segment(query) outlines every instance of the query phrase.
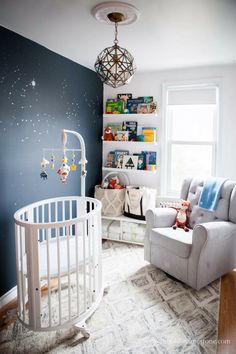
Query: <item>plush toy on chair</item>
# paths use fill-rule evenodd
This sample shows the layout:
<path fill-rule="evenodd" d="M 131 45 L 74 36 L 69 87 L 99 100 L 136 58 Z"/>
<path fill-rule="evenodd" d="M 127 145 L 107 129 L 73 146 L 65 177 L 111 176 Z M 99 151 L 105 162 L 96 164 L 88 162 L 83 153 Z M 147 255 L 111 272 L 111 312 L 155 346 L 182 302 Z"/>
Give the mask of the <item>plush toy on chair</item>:
<path fill-rule="evenodd" d="M 178 208 L 177 210 L 177 214 L 175 224 L 171 227 L 175 230 L 177 227 L 182 228 L 187 232 L 189 231 L 188 226 L 187 228 L 188 220 L 188 210 L 190 203 L 189 201 L 183 200 L 182 199 L 179 210 Z"/>

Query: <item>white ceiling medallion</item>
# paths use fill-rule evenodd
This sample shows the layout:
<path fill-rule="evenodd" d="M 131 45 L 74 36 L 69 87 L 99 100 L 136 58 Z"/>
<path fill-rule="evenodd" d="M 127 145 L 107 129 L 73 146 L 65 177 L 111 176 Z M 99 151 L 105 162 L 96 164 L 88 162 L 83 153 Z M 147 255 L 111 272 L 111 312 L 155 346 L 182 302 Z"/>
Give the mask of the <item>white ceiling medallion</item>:
<path fill-rule="evenodd" d="M 104 2 L 99 4 L 92 8 L 91 13 L 95 18 L 97 20 L 100 22 L 108 24 L 113 24 L 107 16 L 111 13 L 121 13 L 123 16 L 122 22 L 119 23 L 119 25 L 127 25 L 137 21 L 139 19 L 140 13 L 138 9 L 134 6 L 123 2 L 112 1 L 110 2 Z"/>

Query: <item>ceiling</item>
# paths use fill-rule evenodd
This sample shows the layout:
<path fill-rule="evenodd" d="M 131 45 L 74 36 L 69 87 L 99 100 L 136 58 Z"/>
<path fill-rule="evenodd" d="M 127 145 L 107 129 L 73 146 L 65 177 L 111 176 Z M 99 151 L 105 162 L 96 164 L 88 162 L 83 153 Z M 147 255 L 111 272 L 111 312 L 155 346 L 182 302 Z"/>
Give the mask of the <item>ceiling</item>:
<path fill-rule="evenodd" d="M 207 65 L 230 64 L 236 63 L 236 0 L 127 0 L 127 2 L 137 7 L 141 14 L 139 21 L 130 25 L 120 27 L 118 36 L 120 45 L 128 49 L 134 56 L 139 71 L 150 71 Z M 92 69 L 97 55 L 104 48 L 113 44 L 114 31 L 112 26 L 97 22 L 90 13 L 93 6 L 103 2 L 98 0 L 0 0 L 0 25 L 20 34 L 76 62 Z"/>

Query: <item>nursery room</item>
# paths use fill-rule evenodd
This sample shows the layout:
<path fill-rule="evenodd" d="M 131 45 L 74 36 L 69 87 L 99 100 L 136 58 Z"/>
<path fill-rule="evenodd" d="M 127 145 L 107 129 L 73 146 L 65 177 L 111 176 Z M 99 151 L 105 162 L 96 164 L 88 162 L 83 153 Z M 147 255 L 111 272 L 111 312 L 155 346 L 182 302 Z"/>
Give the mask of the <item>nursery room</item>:
<path fill-rule="evenodd" d="M 72 0 L 64 1 L 0 0 L 0 156 L 1 184 L 0 207 L 0 353 L 105 354 L 236 354 L 236 165 L 234 161 L 236 134 L 236 0 L 132 0 L 124 1 Z"/>

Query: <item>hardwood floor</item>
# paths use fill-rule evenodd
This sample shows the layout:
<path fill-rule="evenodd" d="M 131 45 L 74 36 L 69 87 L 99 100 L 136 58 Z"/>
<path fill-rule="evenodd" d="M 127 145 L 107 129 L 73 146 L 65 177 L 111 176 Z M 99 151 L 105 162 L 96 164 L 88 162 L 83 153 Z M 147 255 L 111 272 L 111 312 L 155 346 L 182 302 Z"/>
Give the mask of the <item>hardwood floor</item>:
<path fill-rule="evenodd" d="M 0 331 L 5 328 L 11 323 L 15 321 L 17 317 L 16 313 L 17 305 L 17 299 L 15 299 L 13 300 L 2 308 L 0 310 Z M 47 295 L 48 291 L 48 289 L 47 285 L 43 285 L 45 286 L 42 286 L 41 291 L 42 295 Z M 55 286 L 56 288 L 58 284 L 56 279 L 52 279 L 50 285 L 52 290 Z M 26 303 L 26 307 L 27 309 L 27 305 Z"/>
<path fill-rule="evenodd" d="M 236 354 L 236 269 L 235 269 L 222 277 L 221 282 L 220 310 L 219 315 L 218 339 L 224 341 L 226 340 L 231 342 L 228 343 L 218 343 L 218 347 L 217 354 Z"/>
<path fill-rule="evenodd" d="M 16 315 L 17 301 L 18 300 L 14 299 L 2 308 L 0 310 L 0 331 L 5 328 L 11 323 L 15 321 L 17 317 Z M 13 311 L 14 313 L 14 315 L 7 316 L 9 311 Z"/>

